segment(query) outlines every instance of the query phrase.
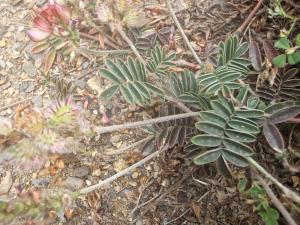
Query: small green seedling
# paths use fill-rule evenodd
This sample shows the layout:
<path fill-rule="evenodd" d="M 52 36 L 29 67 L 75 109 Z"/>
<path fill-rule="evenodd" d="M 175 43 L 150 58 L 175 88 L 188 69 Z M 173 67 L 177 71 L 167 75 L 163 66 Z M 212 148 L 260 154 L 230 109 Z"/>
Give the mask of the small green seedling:
<path fill-rule="evenodd" d="M 294 65 L 300 62 L 300 51 L 298 50 L 300 47 L 300 35 L 298 35 L 296 39 L 296 46 L 292 47 L 290 41 L 286 38 L 281 38 L 275 43 L 275 47 L 279 49 L 281 49 L 285 51 L 285 53 L 279 55 L 273 58 L 273 64 L 278 67 L 281 68 L 287 65 L 287 63 L 291 65 Z"/>
<path fill-rule="evenodd" d="M 277 210 L 271 207 L 270 207 L 267 195 L 263 189 L 258 183 L 254 183 L 250 189 L 246 190 L 245 189 L 246 183 L 246 179 L 241 179 L 238 186 L 240 192 L 249 198 L 249 196 L 254 203 L 255 204 L 254 209 L 260 216 L 261 218 L 265 223 L 265 225 L 278 225 L 279 214 Z"/>

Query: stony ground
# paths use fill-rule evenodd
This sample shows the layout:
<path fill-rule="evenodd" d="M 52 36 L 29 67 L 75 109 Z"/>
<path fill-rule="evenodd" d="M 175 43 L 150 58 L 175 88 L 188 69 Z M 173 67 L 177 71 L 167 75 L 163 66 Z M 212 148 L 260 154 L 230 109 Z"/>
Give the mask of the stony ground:
<path fill-rule="evenodd" d="M 73 211 L 67 221 L 61 220 L 56 224 L 92 224 L 107 225 L 130 224 L 142 225 L 183 224 L 248 224 L 262 224 L 257 214 L 253 212 L 252 206 L 244 204 L 244 200 L 237 192 L 235 184 L 216 177 L 216 170 L 209 171 L 199 168 L 191 169 L 188 162 L 184 162 L 185 153 L 180 149 L 175 149 L 144 165 L 124 177 L 113 182 L 110 186 L 90 194 L 77 200 Z M 83 104 L 89 103 L 87 110 L 90 114 L 91 121 L 95 124 L 101 124 L 103 109 L 97 95 L 102 91 L 101 82 L 94 71 L 96 65 L 82 57 L 74 64 L 63 64 L 53 69 L 48 77 L 42 74 L 40 57 L 31 53 L 32 46 L 25 33 L 30 21 L 34 1 L 0 1 L 0 116 L 13 117 L 17 108 L 32 104 L 37 108 L 41 108 L 48 104 L 55 95 L 55 83 L 52 78 L 63 79 L 72 82 L 76 90 L 78 104 Z M 10 198 L 14 196 L 20 186 L 24 188 L 35 187 L 45 189 L 50 189 L 56 187 L 62 187 L 74 190 L 93 184 L 110 176 L 136 162 L 144 157 L 138 148 L 120 153 L 115 151 L 145 137 L 140 131 L 130 130 L 93 137 L 85 142 L 81 152 L 75 155 L 68 155 L 61 157 L 54 155 L 46 164 L 44 169 L 40 172 L 23 176 L 15 174 L 13 170 L 4 170 L 0 165 L 0 196 L 4 198 Z M 226 32 L 235 30 L 244 18 L 244 14 L 249 8 L 251 1 L 246 1 L 239 5 L 224 5 L 222 1 L 188 1 L 182 6 L 194 6 L 180 17 L 186 25 L 186 31 L 194 32 L 192 43 L 201 51 L 201 43 L 209 34 L 216 40 L 223 38 Z M 105 107 L 114 123 L 122 123 L 141 119 L 146 114 L 152 115 L 158 112 L 154 105 L 147 108 L 128 107 L 117 99 L 111 103 Z M 221 19 L 229 9 L 236 9 L 226 16 L 227 20 Z M 44 1 L 35 1 L 42 6 Z M 225 8 L 225 12 L 215 13 Z M 205 184 L 201 183 L 201 179 L 205 179 Z M 21 220 L 14 223 L 21 224 Z"/>

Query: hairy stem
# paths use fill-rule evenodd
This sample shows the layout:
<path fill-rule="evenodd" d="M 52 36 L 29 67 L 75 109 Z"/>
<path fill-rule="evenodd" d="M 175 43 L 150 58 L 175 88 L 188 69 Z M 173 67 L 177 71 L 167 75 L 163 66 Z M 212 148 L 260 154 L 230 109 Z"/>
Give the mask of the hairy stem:
<path fill-rule="evenodd" d="M 90 49 L 81 47 L 77 49 L 79 50 L 79 51 L 84 53 L 96 55 L 94 56 L 98 56 L 113 55 L 127 54 L 131 52 L 130 50 L 100 50 Z"/>
<path fill-rule="evenodd" d="M 199 112 L 190 112 L 188 113 L 184 113 L 175 115 L 171 115 L 157 118 L 141 121 L 117 125 L 115 125 L 104 127 L 96 127 L 94 130 L 95 132 L 100 134 L 102 133 L 106 133 L 118 130 L 118 131 L 121 130 L 133 128 L 137 128 L 142 126 L 149 125 L 162 122 L 179 119 L 191 117 L 195 117 L 199 116 Z"/>
<path fill-rule="evenodd" d="M 279 188 L 280 188 L 283 193 L 289 198 L 294 201 L 300 204 L 300 196 L 295 192 L 286 187 L 282 184 L 274 177 L 267 171 L 257 162 L 251 157 L 247 157 L 247 159 L 251 165 L 261 173 L 268 179 L 272 182 Z"/>
<path fill-rule="evenodd" d="M 182 36 L 185 43 L 191 52 L 193 56 L 199 65 L 202 66 L 203 63 L 202 62 L 198 56 L 193 48 L 184 32 L 184 31 L 181 26 L 175 14 L 174 10 L 173 10 L 171 5 L 170 0 L 165 0 L 166 5 L 171 16 L 177 28 Z"/>

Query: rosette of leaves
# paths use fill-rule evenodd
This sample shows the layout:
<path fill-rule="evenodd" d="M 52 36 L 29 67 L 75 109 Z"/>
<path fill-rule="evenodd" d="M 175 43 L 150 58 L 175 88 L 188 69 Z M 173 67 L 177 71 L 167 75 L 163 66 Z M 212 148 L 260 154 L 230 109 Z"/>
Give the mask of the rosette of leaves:
<path fill-rule="evenodd" d="M 120 59 L 114 60 L 116 61 L 108 60 L 106 61 L 107 69 L 102 69 L 100 72 L 100 76 L 104 77 L 112 82 L 112 85 L 108 88 L 101 94 L 101 98 L 108 100 L 112 98 L 116 93 L 116 92 L 120 91 L 127 102 L 131 104 L 137 104 L 141 105 L 149 100 L 152 94 L 162 95 L 163 93 L 159 88 L 147 81 L 145 65 L 140 62 L 136 59 L 129 57 L 126 63 Z"/>
<path fill-rule="evenodd" d="M 280 72 L 275 78 L 273 85 L 270 87 L 266 85 L 262 85 L 258 87 L 257 88 L 257 92 L 259 96 L 263 98 L 271 101 L 274 100 L 295 100 L 299 99 L 300 95 L 300 89 L 299 91 L 300 84 L 300 80 L 297 76 L 298 72 L 298 69 L 294 68 L 292 68 L 285 72 Z"/>
<path fill-rule="evenodd" d="M 147 68 L 151 73 L 155 74 L 158 78 L 162 79 L 166 78 L 166 76 L 168 73 L 171 67 L 174 67 L 175 65 L 174 61 L 176 57 L 176 54 L 171 52 L 172 53 L 167 54 L 165 50 L 159 46 L 157 45 L 151 52 L 151 57 L 148 61 L 147 64 Z"/>
<path fill-rule="evenodd" d="M 229 38 L 224 42 L 220 42 L 218 49 L 218 63 L 217 68 L 214 72 L 202 75 L 198 78 L 198 82 L 201 88 L 202 92 L 209 94 L 214 94 L 220 92 L 221 90 L 223 94 L 227 94 L 231 93 L 231 90 L 239 89 L 240 85 L 237 81 L 245 78 L 249 71 L 250 60 L 242 57 L 248 49 L 248 43 L 245 42 L 240 44 L 238 38 L 234 36 Z"/>
<path fill-rule="evenodd" d="M 294 118 L 298 115 L 300 114 L 300 102 L 288 101 L 284 102 L 282 102 L 274 104 L 266 108 L 264 111 L 267 116 L 265 118 L 263 124 L 263 133 L 267 141 L 272 148 L 274 150 L 278 153 L 282 154 L 285 150 L 285 145 L 284 140 L 280 131 L 277 126 L 278 124 L 286 122 Z"/>
<path fill-rule="evenodd" d="M 168 92 L 179 100 L 196 109 L 205 110 L 209 109 L 210 108 L 209 103 L 209 99 L 205 96 L 199 92 L 199 87 L 196 81 L 195 75 L 191 72 L 187 70 L 186 70 L 180 74 L 177 74 L 173 73 L 169 74 L 170 83 L 169 87 L 170 88 L 166 89 L 167 94 Z"/>
<path fill-rule="evenodd" d="M 260 118 L 264 115 L 263 111 L 255 109 L 243 108 L 235 108 L 232 102 L 219 95 L 217 100 L 211 101 L 212 110 L 204 111 L 200 112 L 201 121 L 196 123 L 196 128 L 202 133 L 195 136 L 190 140 L 194 145 L 201 146 L 201 149 L 205 148 L 206 150 L 195 156 L 193 160 L 196 165 L 204 165 L 216 161 L 220 172 L 222 172 L 228 168 L 227 161 L 238 167 L 244 167 L 248 165 L 246 158 L 253 156 L 253 150 L 248 144 L 256 140 L 256 136 L 260 131 L 259 126 L 255 121 L 255 119 Z"/>
<path fill-rule="evenodd" d="M 194 118 L 185 118 L 183 119 L 179 119 L 171 121 L 164 122 L 152 125 L 145 128 L 144 127 L 144 131 L 151 134 L 152 138 L 151 138 L 144 144 L 142 148 L 142 152 L 147 153 L 157 148 L 160 148 L 164 146 L 169 147 L 167 148 L 172 148 L 176 145 L 180 147 L 183 147 L 189 138 L 191 134 L 195 134 L 195 128 L 194 124 L 195 122 Z M 163 116 L 174 115 L 182 113 L 182 111 L 170 103 L 160 109 L 159 116 Z"/>

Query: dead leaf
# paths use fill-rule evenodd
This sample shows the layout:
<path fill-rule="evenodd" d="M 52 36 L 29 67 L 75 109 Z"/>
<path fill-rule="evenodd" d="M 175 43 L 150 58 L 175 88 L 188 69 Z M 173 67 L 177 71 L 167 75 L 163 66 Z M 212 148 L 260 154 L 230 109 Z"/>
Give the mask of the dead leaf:
<path fill-rule="evenodd" d="M 67 208 L 64 212 L 65 217 L 69 220 L 73 217 L 74 210 L 69 208 Z"/>
<path fill-rule="evenodd" d="M 198 222 L 200 222 L 200 218 L 201 208 L 199 204 L 194 202 L 194 200 L 191 205 L 192 205 L 192 208 L 196 217 Z"/>
<path fill-rule="evenodd" d="M 300 187 L 300 177 L 298 176 L 292 176 L 291 178 L 293 182 L 293 187 Z"/>
<path fill-rule="evenodd" d="M 45 55 L 43 65 L 44 63 L 44 69 L 46 74 L 48 74 L 48 73 L 53 65 L 56 57 L 56 50 L 53 49 L 51 50 Z"/>
<path fill-rule="evenodd" d="M 51 176 L 55 176 L 57 174 L 58 168 L 57 167 L 52 165 L 52 166 L 49 167 L 48 170 Z"/>
<path fill-rule="evenodd" d="M 64 162 L 62 159 L 58 159 L 57 161 L 56 159 L 55 165 L 57 168 L 62 169 L 65 167 Z"/>
<path fill-rule="evenodd" d="M 99 45 L 101 49 L 104 49 L 105 47 L 104 37 L 102 33 L 99 33 L 98 36 Z"/>

